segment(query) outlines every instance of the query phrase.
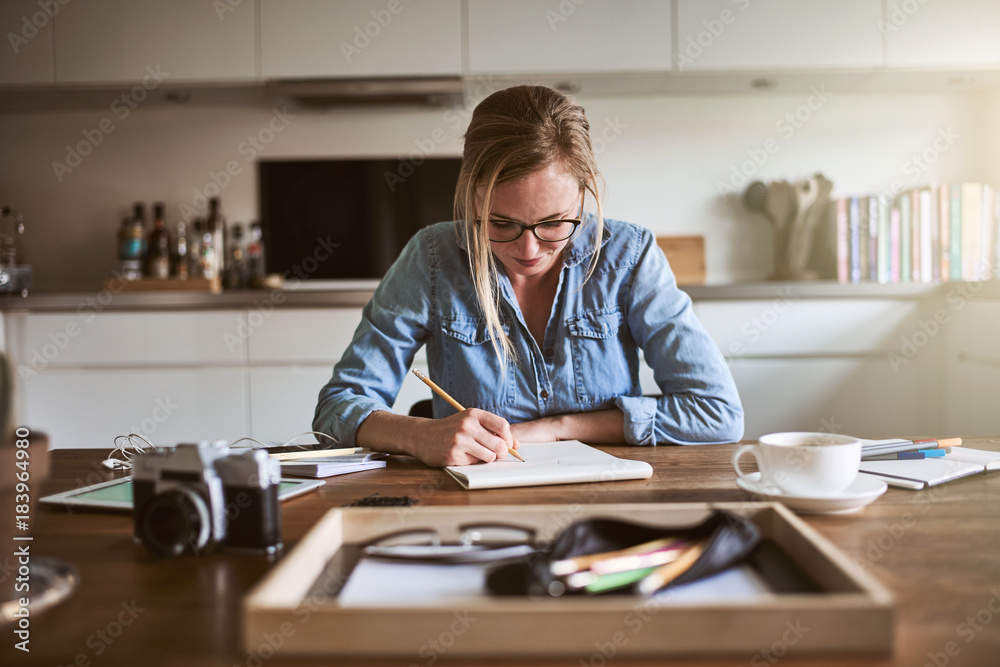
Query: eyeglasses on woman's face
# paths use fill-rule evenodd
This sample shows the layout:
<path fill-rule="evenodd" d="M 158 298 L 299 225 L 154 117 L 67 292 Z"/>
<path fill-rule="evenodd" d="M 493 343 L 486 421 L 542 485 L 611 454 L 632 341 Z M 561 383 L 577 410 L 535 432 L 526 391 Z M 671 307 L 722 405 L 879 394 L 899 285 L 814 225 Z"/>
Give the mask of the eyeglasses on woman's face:
<path fill-rule="evenodd" d="M 582 221 L 584 198 L 582 193 L 577 218 L 545 220 L 530 225 L 496 216 L 491 216 L 488 225 L 488 237 L 490 241 L 498 243 L 506 243 L 515 241 L 520 238 L 525 231 L 530 230 L 540 242 L 559 242 L 571 238 Z"/>

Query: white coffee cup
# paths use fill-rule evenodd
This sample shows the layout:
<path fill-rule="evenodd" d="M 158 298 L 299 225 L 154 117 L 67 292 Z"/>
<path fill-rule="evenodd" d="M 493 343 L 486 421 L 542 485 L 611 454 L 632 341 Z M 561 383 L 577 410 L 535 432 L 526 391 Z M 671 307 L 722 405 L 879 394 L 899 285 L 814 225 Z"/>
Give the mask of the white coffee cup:
<path fill-rule="evenodd" d="M 784 432 L 761 436 L 756 444 L 742 445 L 733 454 L 732 463 L 737 475 L 752 486 L 775 487 L 788 495 L 810 497 L 830 497 L 841 493 L 853 483 L 859 472 L 861 457 L 861 441 L 851 436 L 823 433 L 799 432 Z M 740 469 L 739 461 L 744 454 L 750 454 L 756 459 L 760 473 L 760 480 L 752 479 Z"/>

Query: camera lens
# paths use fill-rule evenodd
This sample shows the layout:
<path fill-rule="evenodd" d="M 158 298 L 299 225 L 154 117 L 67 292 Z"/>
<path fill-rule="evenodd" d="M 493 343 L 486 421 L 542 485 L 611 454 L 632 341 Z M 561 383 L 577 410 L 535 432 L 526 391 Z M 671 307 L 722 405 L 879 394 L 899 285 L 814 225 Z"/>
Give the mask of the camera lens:
<path fill-rule="evenodd" d="M 144 545 L 157 555 L 173 557 L 181 555 L 186 551 L 199 553 L 209 540 L 211 524 L 208 509 L 201 497 L 187 489 L 179 488 L 155 496 L 145 507 L 138 523 L 138 536 Z"/>

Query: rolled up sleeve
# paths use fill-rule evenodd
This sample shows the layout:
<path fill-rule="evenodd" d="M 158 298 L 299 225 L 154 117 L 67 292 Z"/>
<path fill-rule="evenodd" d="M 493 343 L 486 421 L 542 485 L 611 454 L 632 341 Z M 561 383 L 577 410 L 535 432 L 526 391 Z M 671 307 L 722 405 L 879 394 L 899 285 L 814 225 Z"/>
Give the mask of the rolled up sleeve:
<path fill-rule="evenodd" d="M 662 393 L 660 397 L 619 397 L 615 403 L 625 416 L 625 436 L 627 443 L 640 445 L 673 444 L 712 444 L 738 441 L 742 437 L 744 425 L 742 405 L 731 373 L 720 350 L 694 314 L 690 297 L 678 288 L 673 273 L 650 233 L 645 232 L 639 243 L 639 256 L 630 290 L 628 315 L 630 328 L 654 374 L 657 385 Z"/>

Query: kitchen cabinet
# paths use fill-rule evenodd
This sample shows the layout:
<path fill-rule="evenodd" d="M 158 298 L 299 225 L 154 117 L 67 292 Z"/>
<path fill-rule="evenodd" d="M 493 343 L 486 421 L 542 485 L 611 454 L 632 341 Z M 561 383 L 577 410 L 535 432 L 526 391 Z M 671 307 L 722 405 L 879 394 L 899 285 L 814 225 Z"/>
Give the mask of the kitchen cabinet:
<path fill-rule="evenodd" d="M 360 308 L 277 308 L 257 298 L 244 309 L 155 312 L 95 312 L 87 306 L 72 311 L 36 313 L 24 312 L 4 313 L 4 333 L 19 381 L 18 412 L 22 421 L 48 433 L 54 448 L 112 447 L 114 436 L 135 431 L 161 444 L 208 439 L 236 440 L 247 435 L 266 442 L 283 442 L 310 429 L 319 391 L 330 378 L 332 369 L 351 340 L 361 315 Z M 414 402 L 431 396 L 428 388 L 410 373 L 405 380 L 393 408 L 405 414 Z M 427 373 L 426 356 L 420 352 L 413 366 Z"/>
<path fill-rule="evenodd" d="M 53 35 L 52 18 L 64 7 L 57 2 L 52 3 L 52 8 L 46 7 L 34 0 L 5 0 L 0 6 L 0 26 L 4 27 L 6 46 L 0 50 L 0 85 L 48 84 L 53 82 L 52 54 Z"/>
<path fill-rule="evenodd" d="M 1000 4 L 993 0 L 951 0 L 945 3 L 918 1 L 890 0 L 887 4 L 885 17 L 881 27 L 886 39 L 887 64 L 889 68 L 932 68 L 1000 65 Z"/>
<path fill-rule="evenodd" d="M 667 72 L 670 68 L 670 3 L 662 0 L 570 0 L 540 3 L 533 0 L 512 0 L 501 3 L 484 0 L 468 0 L 469 75 L 503 74 L 654 72 Z"/>
<path fill-rule="evenodd" d="M 10 309 L 2 313 L 6 349 L 18 374 L 17 413 L 21 422 L 50 434 L 53 447 L 102 447 L 116 435 L 135 429 L 161 443 L 217 438 L 232 440 L 248 435 L 264 441 L 285 441 L 310 428 L 318 394 L 350 340 L 361 317 L 360 298 L 352 296 L 349 305 L 336 306 L 337 294 L 288 293 L 279 302 L 264 295 L 226 295 L 225 307 L 186 308 L 176 303 L 163 310 L 124 301 L 101 313 L 70 295 L 44 310 Z M 727 359 L 745 407 L 747 439 L 780 430 L 825 430 L 874 437 L 938 434 L 985 435 L 1000 433 L 1000 415 L 992 405 L 1000 389 L 1000 348 L 996 347 L 995 332 L 1000 330 L 1000 298 L 973 282 L 913 290 L 908 286 L 754 285 L 692 287 L 695 311 Z M 416 377 L 408 373 L 393 409 L 402 413 L 431 393 Z M 643 365 L 640 374 L 643 393 L 656 393 L 652 371 Z M 412 366 L 427 372 L 426 354 L 419 352 Z M 841 288 L 857 294 L 843 297 Z"/>
<path fill-rule="evenodd" d="M 460 0 L 353 0 L 349 2 L 330 2 L 326 0 L 260 0 L 260 44 L 261 74 L 264 79 L 289 78 L 396 76 L 459 76 L 462 71 L 462 17 Z"/>
<path fill-rule="evenodd" d="M 145 83 L 148 89 L 154 81 L 150 72 L 159 73 L 158 79 L 170 82 L 206 81 L 251 81 L 256 77 L 254 1 L 248 0 L 219 0 L 215 2 L 200 0 L 175 0 L 168 2 L 153 0 L 102 0 L 98 2 L 76 2 L 63 5 L 55 19 L 56 83 Z"/>
<path fill-rule="evenodd" d="M 877 68 L 883 65 L 882 38 L 879 26 L 882 16 L 882 0 L 844 0 L 833 3 L 822 0 L 772 0 L 765 2 L 746 0 L 675 0 L 677 7 L 677 43 L 674 48 L 676 70 L 683 72 L 712 71 L 791 70 L 856 68 Z"/>

